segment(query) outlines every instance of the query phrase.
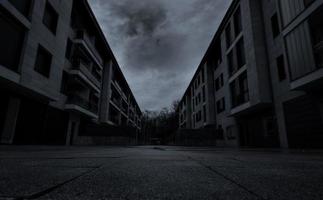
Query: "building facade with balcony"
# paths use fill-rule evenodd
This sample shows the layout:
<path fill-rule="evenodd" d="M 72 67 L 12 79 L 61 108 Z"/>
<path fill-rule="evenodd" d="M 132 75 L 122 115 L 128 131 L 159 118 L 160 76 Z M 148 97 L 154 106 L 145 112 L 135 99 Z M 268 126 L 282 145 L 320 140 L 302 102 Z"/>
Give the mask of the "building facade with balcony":
<path fill-rule="evenodd" d="M 83 126 L 90 123 L 99 125 L 104 124 L 117 127 L 121 126 L 121 117 L 120 112 L 114 112 L 110 105 L 112 101 L 112 87 L 116 79 L 123 86 L 122 91 L 126 97 L 126 103 L 131 109 L 124 112 L 126 120 L 125 125 L 133 127 L 139 133 L 140 125 L 141 111 L 128 85 L 89 5 L 86 0 L 70 1 L 48 0 L 26 0 L 22 1 L 12 0 L 1 1 L 0 8 L 1 43 L 0 52 L 0 86 L 2 95 L 0 113 L 0 142 L 8 144 L 83 144 L 87 142 L 91 143 L 91 137 L 98 137 L 89 133 L 84 135 L 80 134 Z M 117 117 L 120 121 L 114 121 Z"/>
<path fill-rule="evenodd" d="M 234 0 L 228 10 L 205 55 L 202 60 L 213 76 L 213 89 L 211 97 L 215 109 L 206 111 L 206 115 L 214 115 L 215 134 L 220 134 L 216 144 L 230 146 L 279 147 L 323 147 L 322 106 L 322 76 L 321 72 L 322 54 L 321 46 L 322 34 L 322 25 L 321 20 L 323 2 L 319 0 L 309 1 L 301 0 L 293 1 L 275 0 L 277 1 Z M 183 105 L 188 96 L 186 91 L 180 105 Z M 180 112 L 184 110 L 179 106 Z"/>

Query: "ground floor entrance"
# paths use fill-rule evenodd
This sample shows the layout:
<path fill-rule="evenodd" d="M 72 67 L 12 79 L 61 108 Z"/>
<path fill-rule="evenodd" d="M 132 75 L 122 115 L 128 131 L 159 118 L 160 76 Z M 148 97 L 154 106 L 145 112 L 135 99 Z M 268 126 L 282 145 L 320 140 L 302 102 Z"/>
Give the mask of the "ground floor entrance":
<path fill-rule="evenodd" d="M 320 108 L 320 102 L 316 99 L 308 95 L 305 96 L 302 96 L 292 100 L 288 101 L 283 104 L 286 124 L 286 129 L 289 147 L 292 148 L 323 148 L 323 128 L 322 111 Z"/>
<path fill-rule="evenodd" d="M 239 136 L 240 146 L 245 147 L 266 147 L 275 148 L 280 146 L 279 143 L 277 124 L 275 116 L 272 111 L 266 111 L 268 112 L 255 113 L 251 115 L 245 115 L 237 118 L 237 121 L 239 129 Z"/>
<path fill-rule="evenodd" d="M 19 112 L 17 119 L 16 124 L 15 134 L 13 144 L 44 144 L 61 145 L 65 144 L 66 140 L 67 127 L 68 123 L 68 113 L 52 107 L 47 104 L 42 103 L 29 99 L 22 99 L 21 102 Z"/>

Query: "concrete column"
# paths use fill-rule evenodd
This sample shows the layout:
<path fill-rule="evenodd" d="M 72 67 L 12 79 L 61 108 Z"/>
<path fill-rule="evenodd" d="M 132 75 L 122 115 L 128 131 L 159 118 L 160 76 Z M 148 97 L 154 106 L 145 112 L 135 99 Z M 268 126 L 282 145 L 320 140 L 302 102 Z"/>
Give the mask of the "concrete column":
<path fill-rule="evenodd" d="M 8 144 L 12 144 L 14 139 L 14 136 L 16 128 L 17 118 L 18 118 L 21 101 L 19 98 L 14 97 L 10 97 L 9 99 L 7 112 L 3 127 L 3 131 L 1 139 L 1 143 Z"/>
<path fill-rule="evenodd" d="M 104 123 L 108 121 L 109 115 L 109 104 L 111 93 L 111 87 L 110 87 L 112 79 L 113 69 L 113 64 L 111 60 L 105 64 L 103 72 L 102 86 L 101 91 L 100 106 L 99 121 L 102 123 Z"/>
<path fill-rule="evenodd" d="M 78 136 L 80 123 L 80 119 L 79 116 L 71 114 L 70 115 L 69 120 L 67 133 L 65 145 L 66 144 L 67 146 L 72 145 L 73 145 L 76 140 Z"/>
<path fill-rule="evenodd" d="M 288 141 L 286 126 L 285 121 L 285 116 L 282 103 L 277 103 L 275 107 L 276 111 L 276 114 L 278 126 L 279 135 L 280 145 L 281 148 L 289 148 Z"/>

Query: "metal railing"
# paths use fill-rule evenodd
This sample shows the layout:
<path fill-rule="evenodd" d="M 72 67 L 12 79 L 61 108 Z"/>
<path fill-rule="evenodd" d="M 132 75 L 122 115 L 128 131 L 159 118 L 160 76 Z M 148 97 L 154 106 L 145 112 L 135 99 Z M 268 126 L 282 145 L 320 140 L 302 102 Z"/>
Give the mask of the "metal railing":
<path fill-rule="evenodd" d="M 91 112 L 96 114 L 98 111 L 98 104 L 94 102 L 91 102 L 83 97 L 80 96 L 76 94 L 72 94 L 70 95 L 69 95 L 67 100 L 67 104 L 72 104 L 77 105 Z"/>

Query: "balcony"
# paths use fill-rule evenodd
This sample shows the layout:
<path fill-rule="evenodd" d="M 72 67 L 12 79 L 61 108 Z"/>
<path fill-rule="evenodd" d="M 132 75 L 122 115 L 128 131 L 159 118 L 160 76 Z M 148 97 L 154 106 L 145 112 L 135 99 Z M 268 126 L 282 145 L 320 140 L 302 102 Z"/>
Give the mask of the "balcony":
<path fill-rule="evenodd" d="M 120 95 L 126 100 L 127 100 L 127 97 L 123 91 L 123 89 L 122 88 L 116 80 L 112 80 L 114 81 L 112 82 Z"/>
<path fill-rule="evenodd" d="M 81 79 L 89 86 L 97 92 L 99 93 L 100 91 L 100 80 L 95 76 L 99 76 L 100 75 L 95 75 L 90 71 L 93 71 L 89 65 L 84 62 L 80 59 L 79 60 L 75 60 L 73 63 L 72 69 L 69 72 L 69 74 L 76 76 L 77 76 Z"/>
<path fill-rule="evenodd" d="M 68 98 L 66 104 L 65 109 L 75 111 L 81 114 L 83 114 L 93 118 L 97 118 L 98 117 L 97 112 L 98 114 L 98 104 L 93 102 L 91 102 L 86 99 L 85 98 L 75 94 L 71 94 Z"/>
<path fill-rule="evenodd" d="M 98 65 L 102 68 L 103 62 L 101 58 L 100 59 L 100 55 L 95 46 L 94 42 L 86 32 L 85 30 L 77 30 L 76 33 L 75 41 L 74 42 L 83 46 L 92 58 L 97 64 Z"/>
<path fill-rule="evenodd" d="M 321 89 L 320 89 L 323 83 L 323 41 L 321 41 L 314 45 L 313 47 L 315 62 L 315 66 L 314 71 L 311 72 L 297 79 L 292 81 L 290 84 L 291 89 L 294 90 L 302 90 L 311 92 L 312 91 L 316 91 L 320 92 Z"/>

